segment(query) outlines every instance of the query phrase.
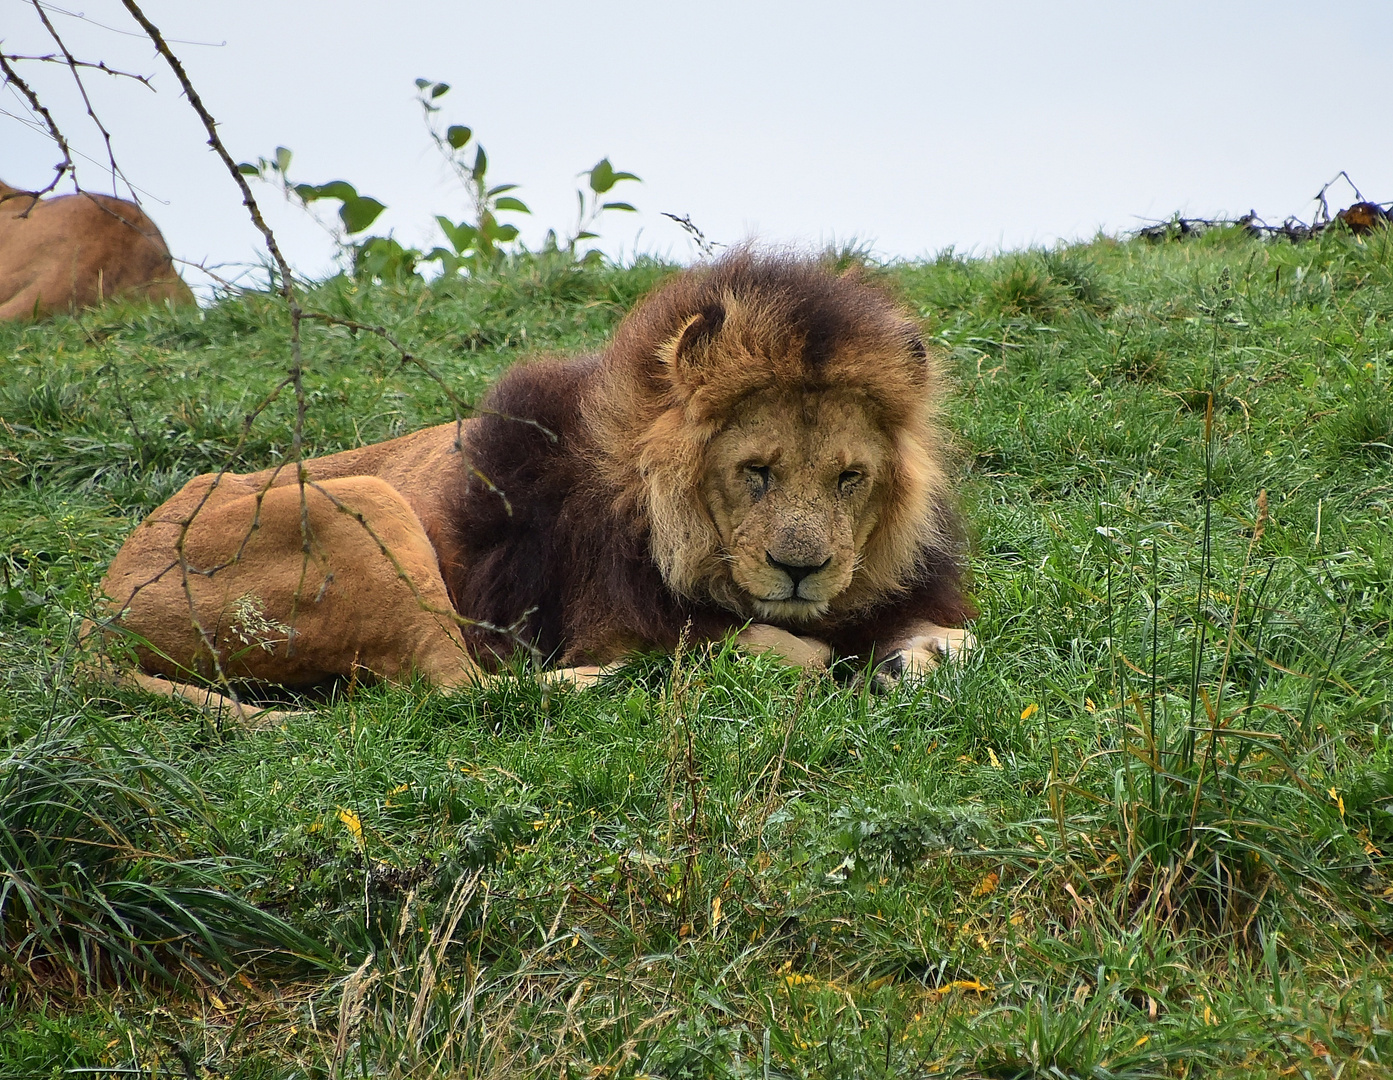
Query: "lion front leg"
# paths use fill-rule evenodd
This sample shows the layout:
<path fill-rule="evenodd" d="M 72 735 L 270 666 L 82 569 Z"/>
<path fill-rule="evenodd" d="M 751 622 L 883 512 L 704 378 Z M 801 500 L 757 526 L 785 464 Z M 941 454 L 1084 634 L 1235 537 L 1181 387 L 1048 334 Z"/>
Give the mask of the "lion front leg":
<path fill-rule="evenodd" d="M 920 621 L 911 625 L 907 634 L 893 642 L 882 659 L 877 662 L 870 677 L 873 690 L 887 690 L 902 682 L 920 679 L 936 669 L 942 661 L 959 659 L 978 645 L 975 636 L 967 629 L 944 627 L 928 621 Z"/>
<path fill-rule="evenodd" d="M 824 671 L 831 660 L 831 647 L 817 639 L 802 637 L 772 625 L 755 623 L 736 634 L 735 642 L 742 652 L 757 655 L 768 655 L 784 663 L 810 671 Z M 627 658 L 623 657 L 603 666 L 588 665 L 548 670 L 538 674 L 538 681 L 546 688 L 563 687 L 579 690 L 586 690 L 596 685 L 605 677 L 622 668 Z"/>
<path fill-rule="evenodd" d="M 796 635 L 790 632 L 768 624 L 753 623 L 736 635 L 736 643 L 743 651 L 758 655 L 770 655 L 790 665 L 807 670 L 825 670 L 831 658 L 832 649 L 820 640 Z"/>

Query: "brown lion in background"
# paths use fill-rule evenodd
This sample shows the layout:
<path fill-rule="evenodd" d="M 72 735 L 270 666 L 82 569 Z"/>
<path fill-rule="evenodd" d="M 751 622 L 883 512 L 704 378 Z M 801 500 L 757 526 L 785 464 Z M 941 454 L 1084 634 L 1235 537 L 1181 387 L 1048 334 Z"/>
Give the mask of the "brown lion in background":
<path fill-rule="evenodd" d="M 809 261 L 739 252 L 676 276 L 639 303 L 599 355 L 532 361 L 508 371 L 482 403 L 480 417 L 305 462 L 303 486 L 291 464 L 246 475 L 198 476 L 135 530 L 111 566 L 105 586 L 117 626 L 133 634 L 145 686 L 177 693 L 180 681 L 224 678 L 299 687 L 366 672 L 389 680 L 419 674 L 442 688 L 473 683 L 524 646 L 581 683 L 634 653 L 735 635 L 742 645 L 813 669 L 851 657 L 882 683 L 923 672 L 972 641 L 960 625 L 976 614 L 964 591 L 964 544 L 947 474 L 942 375 L 913 318 L 874 287 Z"/>
<path fill-rule="evenodd" d="M 86 193 L 41 199 L 0 182 L 0 320 L 30 319 L 95 306 L 114 298 L 136 298 L 192 305 L 193 294 L 175 271 L 169 250 L 157 227 L 136 204 L 113 197 Z"/>

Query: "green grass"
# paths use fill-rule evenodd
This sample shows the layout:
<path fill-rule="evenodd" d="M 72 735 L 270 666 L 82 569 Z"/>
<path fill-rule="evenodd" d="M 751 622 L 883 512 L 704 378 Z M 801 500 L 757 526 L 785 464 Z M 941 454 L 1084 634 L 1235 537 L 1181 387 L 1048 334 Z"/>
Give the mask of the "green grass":
<path fill-rule="evenodd" d="M 1099 240 L 1060 251 L 870 267 L 918 312 L 950 358 L 982 649 L 916 687 L 875 698 L 716 648 L 638 662 L 591 694 L 547 693 L 523 680 L 447 698 L 416 687 L 367 687 L 264 732 L 222 728 L 188 707 L 95 686 L 81 678 L 74 641 L 106 564 L 132 525 L 198 470 L 261 467 L 287 454 L 295 406 L 287 394 L 243 427 L 288 367 L 287 321 L 275 298 L 245 294 L 201 312 L 115 307 L 33 326 L 0 326 L 0 792 L 0 842 L 25 855 L 0 864 L 0 1075 L 62 1075 L 63 1068 L 238 1076 L 1393 1076 L 1393 650 L 1393 449 L 1393 239 L 1386 230 L 1362 243 L 1335 231 L 1297 247 L 1216 231 L 1182 243 Z M 467 400 L 524 352 L 593 348 L 668 267 L 591 270 L 529 260 L 451 287 L 321 285 L 310 307 L 385 327 Z M 451 416 L 450 394 L 374 336 L 307 326 L 307 441 L 317 454 L 381 439 Z M 114 888 L 170 899 L 146 923 L 110 918 L 96 907 Z M 41 885 L 54 905 L 30 911 L 18 896 Z M 111 938 L 91 962 L 93 931 Z"/>

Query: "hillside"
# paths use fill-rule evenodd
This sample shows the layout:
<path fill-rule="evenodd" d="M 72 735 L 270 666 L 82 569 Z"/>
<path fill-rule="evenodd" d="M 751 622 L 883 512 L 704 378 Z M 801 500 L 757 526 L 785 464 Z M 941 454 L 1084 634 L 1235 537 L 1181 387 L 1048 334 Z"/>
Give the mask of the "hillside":
<path fill-rule="evenodd" d="M 526 679 L 448 698 L 413 687 L 359 687 L 269 730 L 241 732 L 179 705 L 95 684 L 82 670 L 75 637 L 108 561 L 133 525 L 197 471 L 268 466 L 290 452 L 297 403 L 290 387 L 245 423 L 287 375 L 289 320 L 275 296 L 245 293 L 192 312 L 121 306 L 0 331 L 0 1076 L 98 1072 L 195 1076 L 1166 1076 L 1393 1075 L 1393 644 L 1393 229 L 1361 240 L 1334 229 L 1303 245 L 1218 230 L 1185 241 L 1099 240 L 1061 250 L 868 267 L 915 310 L 948 359 L 982 649 L 917 686 L 878 697 L 716 649 L 639 661 L 594 692 L 546 694 Z M 432 286 L 323 283 L 306 306 L 389 331 L 413 359 L 376 334 L 305 324 L 305 445 L 320 455 L 449 418 L 523 354 L 593 348 L 669 266 L 602 268 L 522 256 L 494 274 Z"/>

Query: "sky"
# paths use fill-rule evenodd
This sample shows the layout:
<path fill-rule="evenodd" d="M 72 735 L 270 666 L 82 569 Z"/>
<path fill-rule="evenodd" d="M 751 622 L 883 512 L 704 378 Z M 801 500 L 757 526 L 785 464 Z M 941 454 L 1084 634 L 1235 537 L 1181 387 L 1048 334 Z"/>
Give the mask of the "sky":
<path fill-rule="evenodd" d="M 603 157 L 643 178 L 613 191 L 639 210 L 602 219 L 598 246 L 617 259 L 644 252 L 686 261 L 698 252 L 663 212 L 689 216 L 713 241 L 803 247 L 856 241 L 884 257 L 926 257 L 949 247 L 975 255 L 1119 232 L 1174 214 L 1311 217 L 1315 191 L 1343 168 L 1372 200 L 1393 200 L 1393 144 L 1386 119 L 1393 96 L 1393 5 L 1384 0 L 1311 3 L 1171 0 L 1090 2 L 788 2 L 614 3 L 261 0 L 142 0 L 143 11 L 165 32 L 238 162 L 290 147 L 294 180 L 317 183 L 343 178 L 389 207 L 372 229 L 425 249 L 441 242 L 434 215 L 467 216 L 466 196 L 430 142 L 416 98 L 416 77 L 449 82 L 440 119 L 470 126 L 489 155 L 491 181 L 516 183 L 533 214 L 512 217 L 527 244 L 574 227 L 577 175 Z M 116 159 L 178 257 L 230 276 L 263 258 L 239 196 L 173 78 L 118 0 L 43 1 L 55 27 L 76 57 L 150 77 L 151 87 L 89 70 L 85 81 L 94 111 L 110 131 Z M 86 190 L 113 190 L 106 152 L 65 67 L 28 61 L 19 66 L 80 152 L 78 177 Z M 59 157 L 12 86 L 0 88 L 0 180 L 23 188 L 46 185 Z M 327 232 L 268 185 L 256 192 L 293 265 L 310 276 L 331 270 L 336 248 Z M 0 0 L 0 52 L 41 56 L 55 50 L 30 0 Z M 1331 194 L 1340 207 L 1353 199 L 1342 186 Z"/>

